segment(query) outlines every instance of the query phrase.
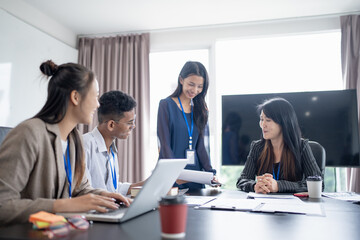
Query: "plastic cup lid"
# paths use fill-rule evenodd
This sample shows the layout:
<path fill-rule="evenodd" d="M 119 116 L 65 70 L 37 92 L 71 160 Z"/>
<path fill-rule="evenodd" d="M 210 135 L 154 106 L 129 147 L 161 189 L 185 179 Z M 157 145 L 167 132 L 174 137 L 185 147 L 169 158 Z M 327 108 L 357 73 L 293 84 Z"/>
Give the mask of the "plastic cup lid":
<path fill-rule="evenodd" d="M 307 179 L 307 181 L 321 181 L 322 180 L 321 176 L 308 176 Z"/>
<path fill-rule="evenodd" d="M 162 205 L 167 205 L 180 204 L 184 204 L 185 202 L 185 197 L 182 195 L 177 195 L 175 196 L 166 196 L 161 199 L 159 203 Z"/>

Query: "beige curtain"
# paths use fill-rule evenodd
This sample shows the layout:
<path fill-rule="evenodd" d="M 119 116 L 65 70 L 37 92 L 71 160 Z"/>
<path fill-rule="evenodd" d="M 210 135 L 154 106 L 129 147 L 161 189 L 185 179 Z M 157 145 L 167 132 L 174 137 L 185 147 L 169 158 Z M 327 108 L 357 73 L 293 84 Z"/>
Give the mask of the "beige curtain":
<path fill-rule="evenodd" d="M 117 143 L 120 172 L 120 181 L 136 182 L 142 180 L 144 176 L 144 169 L 145 149 L 148 144 L 148 134 L 150 101 L 149 78 L 149 33 L 144 34 L 97 38 L 81 37 L 79 40 L 79 63 L 93 70 L 99 83 L 100 96 L 104 93 L 111 90 L 120 90 L 134 97 L 137 102 L 136 115 L 136 127 L 127 140 L 118 140 Z M 79 126 L 80 131 L 85 133 L 92 130 L 97 124 L 97 117 L 95 117 L 93 124 L 86 126 Z"/>
<path fill-rule="evenodd" d="M 341 22 L 341 34 L 342 32 L 341 41 L 342 67 L 343 80 L 345 85 L 346 89 L 357 89 L 358 114 L 360 114 L 360 52 L 360 15 L 351 15 L 349 16 L 343 16 L 340 18 Z M 348 168 L 347 171 L 348 175 L 347 182 L 347 190 L 354 192 L 360 192 L 360 168 Z M 360 121 L 359 123 L 359 130 L 360 128 Z"/>

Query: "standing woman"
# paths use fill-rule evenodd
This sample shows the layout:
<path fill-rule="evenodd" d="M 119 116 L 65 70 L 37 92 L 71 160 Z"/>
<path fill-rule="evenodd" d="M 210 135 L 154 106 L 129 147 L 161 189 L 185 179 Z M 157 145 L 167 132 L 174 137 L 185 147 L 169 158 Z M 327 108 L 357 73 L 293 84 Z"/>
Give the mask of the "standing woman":
<path fill-rule="evenodd" d="M 58 66 L 50 60 L 41 64 L 40 68 L 43 74 L 50 77 L 48 88 L 48 96 L 45 104 L 38 114 L 20 124 L 8 133 L 0 148 L 0 225 L 28 221 L 29 215 L 42 210 L 53 213 L 64 212 L 82 212 L 92 210 L 106 212 L 108 208 L 115 209 L 119 206 L 114 202 L 116 198 L 129 206 L 129 200 L 120 194 L 107 192 L 103 190 L 91 188 L 84 173 L 84 153 L 81 136 L 76 128 L 77 124 L 81 123 L 88 124 L 92 121 L 93 115 L 99 105 L 98 100 L 98 84 L 92 71 L 78 64 L 69 63 Z"/>
<path fill-rule="evenodd" d="M 191 170 L 206 171 L 216 173 L 216 171 L 212 168 L 209 157 L 204 144 L 204 134 L 208 119 L 208 111 L 205 99 L 209 83 L 207 71 L 203 65 L 199 62 L 187 61 L 183 67 L 179 75 L 177 88 L 171 96 L 161 100 L 159 104 L 158 115 L 157 132 L 160 146 L 159 159 L 180 158 L 186 158 L 190 161 L 185 168 Z M 195 189 L 204 188 L 203 184 L 189 182 L 179 185 L 179 188 L 186 188 Z"/>
<path fill-rule="evenodd" d="M 307 140 L 302 139 L 297 117 L 291 104 L 286 100 L 282 98 L 273 98 L 258 106 L 258 113 L 260 116 L 260 127 L 262 130 L 262 140 L 252 141 L 249 154 L 243 170 L 240 177 L 237 182 L 237 187 L 241 190 L 248 192 L 252 191 L 258 193 L 285 192 L 307 192 L 306 180 L 307 176 L 322 175 L 313 155 Z"/>

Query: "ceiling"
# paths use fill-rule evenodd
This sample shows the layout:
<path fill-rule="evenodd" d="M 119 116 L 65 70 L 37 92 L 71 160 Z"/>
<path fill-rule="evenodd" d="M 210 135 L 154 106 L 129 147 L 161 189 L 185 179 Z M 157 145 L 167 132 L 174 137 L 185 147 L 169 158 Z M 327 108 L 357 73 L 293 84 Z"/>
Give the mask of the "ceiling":
<path fill-rule="evenodd" d="M 26 0 L 25 2 L 42 12 L 73 32 L 77 35 L 98 34 L 143 31 L 149 31 L 178 28 L 184 28 L 223 24 L 230 24 L 255 21 L 261 21 L 291 18 L 330 15 L 342 15 L 360 11 L 360 0 L 180 0 L 62 0 Z"/>

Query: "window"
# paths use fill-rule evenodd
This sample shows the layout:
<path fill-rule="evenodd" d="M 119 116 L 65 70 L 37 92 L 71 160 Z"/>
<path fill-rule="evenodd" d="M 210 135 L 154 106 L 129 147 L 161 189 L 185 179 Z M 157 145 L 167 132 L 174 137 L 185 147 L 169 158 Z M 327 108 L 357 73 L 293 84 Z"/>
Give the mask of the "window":
<path fill-rule="evenodd" d="M 328 90 L 336 90 L 343 89 L 341 70 L 341 59 L 340 44 L 341 34 L 339 30 L 334 32 L 260 38 L 219 41 L 216 44 L 216 57 L 215 62 L 217 87 L 216 92 L 217 96 L 216 99 L 221 99 L 220 95 L 239 94 L 285 92 L 315 91 Z M 345 169 L 327 168 L 325 176 L 325 191 L 345 190 Z M 221 174 L 220 178 L 224 181 L 226 187 L 234 190 L 236 181 L 242 169 L 241 166 L 233 166 L 227 167 L 223 166 L 221 169 Z"/>
<path fill-rule="evenodd" d="M 340 42 L 341 36 L 340 30 L 330 32 L 321 32 L 298 35 L 276 36 L 257 38 L 246 38 L 231 40 L 218 40 L 210 51 L 215 51 L 209 55 L 209 49 L 179 51 L 155 52 L 150 54 L 150 132 L 151 138 L 150 155 L 151 162 L 146 163 L 145 172 L 148 177 L 158 158 L 158 150 L 156 128 L 158 104 L 160 100 L 170 95 L 176 88 L 178 75 L 184 63 L 189 60 L 194 60 L 202 62 L 210 73 L 210 79 L 216 79 L 216 89 L 211 89 L 215 84 L 210 84 L 208 96 L 212 103 L 207 102 L 212 110 L 209 117 L 211 133 L 210 141 L 212 156 L 211 160 L 214 167 L 221 166 L 221 140 L 221 133 L 218 129 L 221 124 L 221 112 L 213 110 L 221 105 L 221 95 L 234 94 L 311 91 L 332 90 L 343 89 L 341 70 Z M 338 191 L 345 190 L 345 168 L 326 168 L 325 191 Z M 217 168 L 220 180 L 225 184 L 225 188 L 236 189 L 235 183 L 242 169 L 241 165 Z M 208 69 L 209 56 L 215 58 L 209 60 L 213 63 L 214 69 Z M 215 72 L 217 76 L 211 76 Z"/>
<path fill-rule="evenodd" d="M 287 36 L 252 39 L 247 39 L 227 41 L 219 41 L 216 45 L 216 77 L 217 81 L 222 83 L 217 85 L 218 94 L 222 95 L 227 94 L 238 94 L 284 92 L 317 91 L 322 90 L 336 90 L 343 89 L 341 71 L 340 32 Z"/>

